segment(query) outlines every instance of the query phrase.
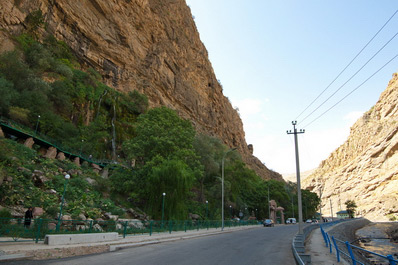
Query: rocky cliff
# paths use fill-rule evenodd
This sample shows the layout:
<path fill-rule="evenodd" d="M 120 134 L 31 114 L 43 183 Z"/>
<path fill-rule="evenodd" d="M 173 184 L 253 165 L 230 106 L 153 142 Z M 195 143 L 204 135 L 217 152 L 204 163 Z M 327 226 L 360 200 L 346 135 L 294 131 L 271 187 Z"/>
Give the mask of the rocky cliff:
<path fill-rule="evenodd" d="M 347 141 L 331 154 L 328 159 L 324 160 L 312 175 L 304 181 L 303 186 L 317 193 L 322 190 L 322 213 L 330 217 L 332 207 L 334 217 L 340 209 L 345 210 L 345 200 L 354 200 L 358 207 L 356 212 L 373 221 L 394 220 L 398 217 L 398 102 L 398 74 L 395 73 L 387 88 L 381 95 L 377 103 L 356 122 L 352 127 Z"/>
<path fill-rule="evenodd" d="M 105 83 L 121 91 L 137 90 L 147 95 L 152 107 L 163 105 L 176 110 L 183 117 L 192 121 L 197 130 L 219 138 L 230 147 L 237 147 L 245 162 L 263 178 L 282 180 L 281 175 L 269 170 L 253 155 L 246 142 L 241 119 L 228 100 L 223 94 L 222 87 L 217 80 L 208 57 L 207 51 L 201 41 L 190 11 L 184 0 L 87 0 L 79 1 L 57 0 L 2 0 L 0 11 L 0 46 L 1 50 L 10 49 L 10 34 L 17 34 L 27 27 L 26 16 L 39 8 L 42 12 L 45 24 L 42 34 L 49 33 L 68 44 L 86 67 L 92 67 L 102 74 Z"/>

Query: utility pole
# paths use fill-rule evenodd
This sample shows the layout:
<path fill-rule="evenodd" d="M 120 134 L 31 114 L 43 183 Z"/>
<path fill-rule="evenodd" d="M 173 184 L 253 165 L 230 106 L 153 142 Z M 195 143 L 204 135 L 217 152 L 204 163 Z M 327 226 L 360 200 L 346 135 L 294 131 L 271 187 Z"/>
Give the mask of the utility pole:
<path fill-rule="evenodd" d="M 320 198 L 320 223 L 324 222 L 323 221 L 322 214 L 322 187 L 319 188 Z"/>
<path fill-rule="evenodd" d="M 297 121 L 292 121 L 292 124 L 294 128 L 293 133 L 291 130 L 287 131 L 287 134 L 294 134 L 295 146 L 296 167 L 297 185 L 298 201 L 298 205 L 299 225 L 299 234 L 303 234 L 303 221 L 302 206 L 301 187 L 300 177 L 299 158 L 298 143 L 297 134 L 300 134 L 305 132 L 306 131 L 302 129 L 298 132 L 296 128 Z"/>
<path fill-rule="evenodd" d="M 268 218 L 271 219 L 270 214 L 270 204 L 269 189 L 269 181 L 268 184 Z"/>

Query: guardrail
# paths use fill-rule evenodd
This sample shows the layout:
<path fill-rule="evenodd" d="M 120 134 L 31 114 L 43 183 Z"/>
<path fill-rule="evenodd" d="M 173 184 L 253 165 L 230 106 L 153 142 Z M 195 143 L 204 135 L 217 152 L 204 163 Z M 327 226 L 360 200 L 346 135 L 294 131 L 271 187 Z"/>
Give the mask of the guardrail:
<path fill-rule="evenodd" d="M 61 220 L 60 229 L 57 229 L 58 220 L 54 219 L 32 219 L 28 226 L 24 218 L 0 218 L 0 242 L 33 241 L 37 243 L 44 240 L 46 234 L 52 234 L 94 233 L 115 232 L 124 237 L 129 236 L 146 234 L 150 236 L 154 233 L 161 233 L 166 232 L 170 233 L 180 231 L 196 230 L 213 228 L 220 229 L 222 224 L 221 220 L 202 220 L 162 221 L 156 220 L 144 221 L 125 219 L 102 221 L 104 220 Z M 229 227 L 256 225 L 262 224 L 255 220 L 242 221 L 234 221 L 226 220 L 224 226 Z"/>
<path fill-rule="evenodd" d="M 297 264 L 302 265 L 311 264 L 311 257 L 310 253 L 308 254 L 305 253 L 305 247 L 304 243 L 309 234 L 314 230 L 320 227 L 320 224 L 311 224 L 303 229 L 303 233 L 302 235 L 298 234 L 293 238 L 292 245 L 292 251 L 295 258 Z M 331 222 L 325 223 L 321 226 L 329 226 L 334 225 L 345 220 L 342 219 Z"/>
<path fill-rule="evenodd" d="M 326 247 L 328 247 L 331 254 L 333 252 L 333 245 L 335 249 L 337 261 L 340 262 L 341 254 L 345 256 L 352 261 L 352 265 L 360 264 L 364 265 L 365 263 L 361 262 L 358 257 L 360 254 L 365 253 L 376 256 L 384 260 L 384 261 L 388 261 L 390 265 L 398 265 L 398 260 L 394 259 L 392 255 L 382 255 L 359 247 L 352 244 L 347 241 L 344 241 L 334 238 L 334 236 L 330 237 L 328 233 L 324 231 L 323 227 L 320 225 L 321 232 L 323 236 L 325 243 Z"/>

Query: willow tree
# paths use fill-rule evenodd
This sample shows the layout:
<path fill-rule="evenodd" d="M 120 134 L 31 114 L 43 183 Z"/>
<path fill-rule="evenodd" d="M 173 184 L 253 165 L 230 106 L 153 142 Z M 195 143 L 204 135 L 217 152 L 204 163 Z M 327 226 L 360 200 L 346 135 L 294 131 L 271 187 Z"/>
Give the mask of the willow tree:
<path fill-rule="evenodd" d="M 162 194 L 166 192 L 165 213 L 166 219 L 185 219 L 187 216 L 187 206 L 190 199 L 190 192 L 196 179 L 200 178 L 203 174 L 203 168 L 200 163 L 193 147 L 193 143 L 195 135 L 195 131 L 189 121 L 181 119 L 176 112 L 165 107 L 161 107 L 152 109 L 138 117 L 135 129 L 136 136 L 123 144 L 124 151 L 130 159 L 136 159 L 136 170 L 138 174 L 135 188 L 141 203 L 145 208 L 155 219 L 161 217 L 162 198 Z"/>

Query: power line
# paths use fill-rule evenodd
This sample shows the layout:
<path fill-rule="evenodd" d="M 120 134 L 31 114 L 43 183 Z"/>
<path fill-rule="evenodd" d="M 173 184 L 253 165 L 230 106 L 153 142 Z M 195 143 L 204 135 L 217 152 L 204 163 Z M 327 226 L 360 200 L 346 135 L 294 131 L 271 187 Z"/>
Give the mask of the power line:
<path fill-rule="evenodd" d="M 347 65 L 336 77 L 310 104 L 297 116 L 296 120 L 319 98 L 340 76 L 354 61 L 362 52 L 373 40 L 382 30 L 396 14 L 398 12 L 398 8 L 394 13 L 384 24 L 376 33 L 367 43 L 356 55 Z"/>
<path fill-rule="evenodd" d="M 368 63 L 384 49 L 398 34 L 398 31 L 394 36 L 375 53 L 362 67 L 358 70 L 344 83 L 332 94 L 316 108 L 301 121 L 302 122 L 304 121 L 322 106 L 339 91 L 361 71 Z"/>
<path fill-rule="evenodd" d="M 332 106 L 320 115 L 305 126 L 303 127 L 307 127 L 324 115 L 328 112 L 345 99 L 349 96 L 359 88 L 363 85 L 375 75 L 391 62 L 397 57 L 398 57 L 398 54 L 396 54 L 396 55 L 381 67 L 369 77 L 359 85 L 351 91 L 345 96 Z"/>

